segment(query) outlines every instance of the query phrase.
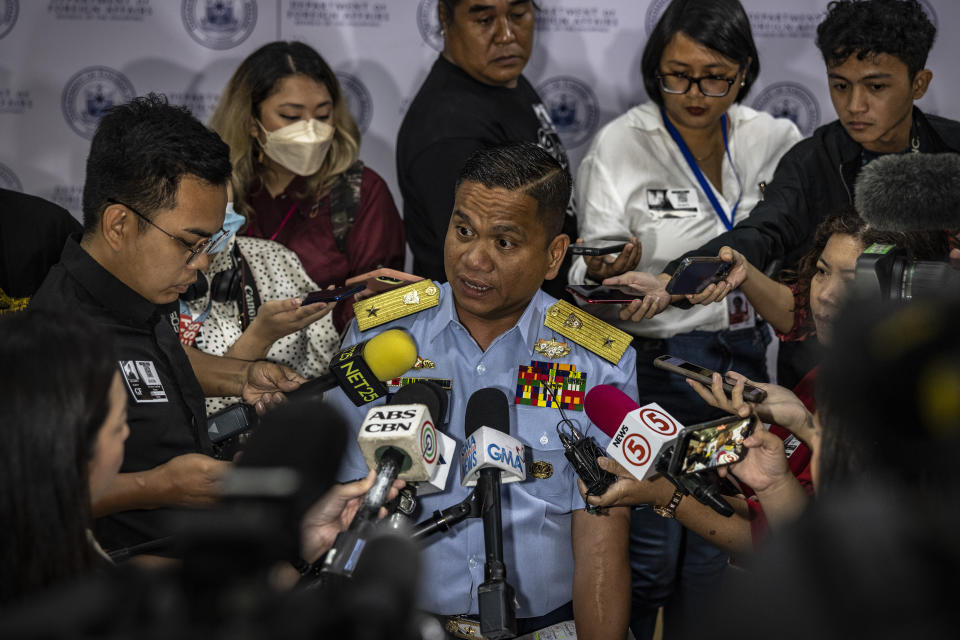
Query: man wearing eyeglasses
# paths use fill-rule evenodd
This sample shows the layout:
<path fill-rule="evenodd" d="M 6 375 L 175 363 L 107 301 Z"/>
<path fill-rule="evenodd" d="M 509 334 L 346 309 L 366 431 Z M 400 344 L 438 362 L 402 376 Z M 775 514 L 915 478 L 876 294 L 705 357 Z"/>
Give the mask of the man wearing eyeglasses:
<path fill-rule="evenodd" d="M 53 267 L 30 304 L 30 308 L 68 310 L 94 318 L 111 332 L 128 395 L 127 420 L 131 430 L 120 474 L 105 497 L 93 505 L 97 540 L 110 551 L 164 538 L 169 532 L 169 508 L 207 505 L 217 497 L 217 483 L 229 464 L 213 459 L 206 427 L 204 396 L 238 395 L 262 412 L 304 381 L 289 368 L 261 361 L 253 362 L 207 355 L 195 349 L 183 349 L 169 321 L 169 307 L 191 285 L 227 236 L 222 229 L 231 169 L 228 146 L 184 109 L 170 106 L 163 97 L 151 94 L 116 108 L 101 120 L 91 145 L 84 188 L 82 237 L 68 239 L 59 264 Z"/>

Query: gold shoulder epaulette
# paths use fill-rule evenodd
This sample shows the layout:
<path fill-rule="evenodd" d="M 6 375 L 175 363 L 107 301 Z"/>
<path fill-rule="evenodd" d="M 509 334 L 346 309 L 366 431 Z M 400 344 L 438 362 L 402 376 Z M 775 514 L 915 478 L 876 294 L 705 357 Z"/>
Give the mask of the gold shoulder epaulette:
<path fill-rule="evenodd" d="M 353 307 L 360 331 L 364 331 L 392 321 L 438 305 L 440 289 L 435 283 L 430 280 L 425 279 L 354 303 Z"/>
<path fill-rule="evenodd" d="M 632 340 L 630 335 L 603 321 L 564 300 L 559 300 L 546 311 L 544 325 L 559 334 L 614 364 L 619 362 Z"/>

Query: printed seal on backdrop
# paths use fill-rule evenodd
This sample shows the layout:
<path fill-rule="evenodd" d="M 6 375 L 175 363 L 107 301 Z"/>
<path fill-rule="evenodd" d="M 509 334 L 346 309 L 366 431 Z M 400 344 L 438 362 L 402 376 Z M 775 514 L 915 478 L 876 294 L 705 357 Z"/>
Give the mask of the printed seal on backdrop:
<path fill-rule="evenodd" d="M 648 6 L 645 18 L 645 25 L 646 35 L 649 37 L 660 18 L 671 0 L 652 0 Z"/>
<path fill-rule="evenodd" d="M 938 29 L 938 18 L 936 13 L 932 5 L 929 0 L 918 0 L 922 8 L 923 8 L 934 27 Z"/>
<path fill-rule="evenodd" d="M 438 0 L 420 0 L 417 10 L 417 24 L 423 41 L 436 51 L 442 51 L 443 47 L 443 39 L 437 11 Z"/>
<path fill-rule="evenodd" d="M 6 36 L 13 28 L 17 20 L 19 12 L 19 0 L 0 0 L 0 39 Z"/>
<path fill-rule="evenodd" d="M 183 0 L 181 10 L 182 20 L 187 33 L 198 43 L 210 49 L 221 50 L 233 48 L 246 40 L 254 29 L 257 19 L 257 5 L 255 0 Z"/>
<path fill-rule="evenodd" d="M 22 184 L 17 175 L 7 166 L 1 163 L 0 164 L 0 188 L 22 192 Z"/>
<path fill-rule="evenodd" d="M 599 105 L 596 97 L 590 88 L 580 80 L 569 76 L 557 76 L 546 80 L 537 87 L 537 91 L 548 111 L 553 125 L 565 146 L 569 148 L 579 146 L 592 138 L 599 121 Z"/>
<path fill-rule="evenodd" d="M 366 132 L 372 120 L 373 112 L 373 104 L 371 95 L 365 85 L 357 76 L 338 70 L 335 74 L 343 90 L 344 97 L 349 111 L 354 118 L 361 134 Z"/>
<path fill-rule="evenodd" d="M 766 87 L 755 99 L 752 105 L 754 109 L 765 111 L 778 118 L 787 118 L 794 122 L 805 137 L 810 136 L 820 123 L 820 110 L 819 105 L 813 93 L 803 86 L 792 82 L 777 82 Z"/>
<path fill-rule="evenodd" d="M 108 67 L 95 66 L 83 69 L 70 78 L 64 87 L 61 99 L 62 110 L 67 123 L 78 135 L 88 139 L 92 138 L 101 117 L 112 107 L 130 101 L 136 94 L 134 88 L 128 79 L 121 73 Z"/>

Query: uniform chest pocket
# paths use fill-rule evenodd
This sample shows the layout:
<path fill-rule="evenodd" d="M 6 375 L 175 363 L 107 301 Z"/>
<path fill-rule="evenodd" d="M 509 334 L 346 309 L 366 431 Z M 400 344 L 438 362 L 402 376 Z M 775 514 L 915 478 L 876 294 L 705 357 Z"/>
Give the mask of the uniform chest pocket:
<path fill-rule="evenodd" d="M 653 219 L 687 218 L 699 215 L 700 211 L 699 192 L 694 188 L 646 188 L 642 197 L 642 202 L 646 210 Z"/>
<path fill-rule="evenodd" d="M 574 473 L 564 454 L 564 450 L 556 432 L 556 425 L 560 418 L 559 412 L 555 409 L 517 405 L 517 437 L 525 446 L 525 455 L 527 466 L 527 479 L 519 484 L 529 495 L 569 508 L 572 492 L 576 492 L 576 481 Z"/>

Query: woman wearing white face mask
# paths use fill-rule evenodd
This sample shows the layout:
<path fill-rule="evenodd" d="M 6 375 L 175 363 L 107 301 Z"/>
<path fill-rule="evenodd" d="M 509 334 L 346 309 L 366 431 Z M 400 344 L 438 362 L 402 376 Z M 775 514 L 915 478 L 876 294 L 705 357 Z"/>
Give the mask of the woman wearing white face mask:
<path fill-rule="evenodd" d="M 228 83 L 209 125 L 229 144 L 234 171 L 232 182 L 235 210 L 247 219 L 246 235 L 271 239 L 286 245 L 298 255 L 308 275 L 321 287 L 343 284 L 346 278 L 383 266 L 402 270 L 405 253 L 404 227 L 384 180 L 358 160 L 360 134 L 347 106 L 337 78 L 319 54 L 306 44 L 295 42 L 274 42 L 261 47 L 242 62 Z M 334 312 L 334 323 L 341 330 L 352 316 L 352 301 L 344 301 Z"/>

